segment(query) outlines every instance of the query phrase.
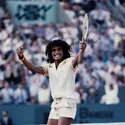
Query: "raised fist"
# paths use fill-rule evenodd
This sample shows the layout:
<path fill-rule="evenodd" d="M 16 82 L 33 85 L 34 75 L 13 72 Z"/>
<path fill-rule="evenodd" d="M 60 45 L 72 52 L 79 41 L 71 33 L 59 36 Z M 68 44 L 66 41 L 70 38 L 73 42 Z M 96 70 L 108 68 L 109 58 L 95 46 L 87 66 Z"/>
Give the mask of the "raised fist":
<path fill-rule="evenodd" d="M 23 59 L 24 55 L 23 54 L 24 50 L 23 47 L 18 47 L 16 50 L 17 54 L 19 59 Z"/>
<path fill-rule="evenodd" d="M 80 49 L 84 51 L 85 50 L 87 45 L 86 44 L 85 42 L 80 41 L 79 46 Z"/>

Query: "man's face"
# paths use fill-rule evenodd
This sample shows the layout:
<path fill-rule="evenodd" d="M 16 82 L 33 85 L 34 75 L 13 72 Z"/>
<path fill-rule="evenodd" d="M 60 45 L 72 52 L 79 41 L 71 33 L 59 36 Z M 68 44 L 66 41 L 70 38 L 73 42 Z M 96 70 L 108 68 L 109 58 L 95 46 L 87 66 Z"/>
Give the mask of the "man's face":
<path fill-rule="evenodd" d="M 7 116 L 7 112 L 5 111 L 2 112 L 3 117 Z"/>
<path fill-rule="evenodd" d="M 63 54 L 62 47 L 58 46 L 54 46 L 56 47 L 52 47 L 52 56 L 55 62 L 56 61 L 61 61 L 63 57 Z"/>
<path fill-rule="evenodd" d="M 5 82 L 4 86 L 5 88 L 9 88 L 9 86 L 8 82 Z"/>

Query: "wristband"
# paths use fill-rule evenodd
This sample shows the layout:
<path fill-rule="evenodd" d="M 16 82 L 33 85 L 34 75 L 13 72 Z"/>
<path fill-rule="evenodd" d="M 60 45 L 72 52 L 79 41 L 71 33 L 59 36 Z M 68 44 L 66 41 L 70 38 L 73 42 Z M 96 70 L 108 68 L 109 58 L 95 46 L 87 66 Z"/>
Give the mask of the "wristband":
<path fill-rule="evenodd" d="M 25 59 L 24 55 L 22 59 L 19 59 L 23 62 Z"/>
<path fill-rule="evenodd" d="M 80 50 L 84 52 L 85 50 L 86 49 L 80 48 Z"/>
<path fill-rule="evenodd" d="M 24 58 L 24 55 L 21 55 L 23 56 L 19 57 L 20 60 Z"/>
<path fill-rule="evenodd" d="M 20 58 L 18 58 L 22 61 L 24 61 L 25 58 L 24 55 Z"/>

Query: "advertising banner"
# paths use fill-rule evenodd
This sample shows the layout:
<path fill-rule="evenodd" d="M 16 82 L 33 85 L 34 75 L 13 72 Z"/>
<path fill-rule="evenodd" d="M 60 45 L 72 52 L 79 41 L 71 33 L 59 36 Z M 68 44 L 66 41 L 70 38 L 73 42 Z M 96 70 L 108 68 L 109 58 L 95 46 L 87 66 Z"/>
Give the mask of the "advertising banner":
<path fill-rule="evenodd" d="M 90 124 L 91 123 L 120 123 L 125 122 L 125 104 L 111 105 L 105 105 L 93 104 L 89 104 L 85 105 L 81 104 L 82 105 L 78 105 L 77 109 L 77 113 L 76 117 L 73 121 L 72 123 L 79 124 L 86 123 Z M 1 105 L 0 110 L 1 113 L 3 111 L 1 110 L 7 110 L 9 114 L 13 120 L 13 124 L 16 125 L 19 123 L 22 125 L 40 124 L 46 124 L 47 122 L 50 111 L 50 105 L 39 105 L 35 104 L 37 105 Z M 0 113 L 0 118 L 1 116 L 1 114 Z M 120 125 L 122 124 L 117 124 Z"/>
<path fill-rule="evenodd" d="M 19 25 L 20 24 L 35 24 L 44 23 L 46 24 L 51 23 L 55 23 L 57 19 L 56 14 L 57 16 L 56 11 L 58 2 L 54 1 L 53 2 L 49 1 L 36 0 L 7 0 L 7 7 L 12 16 L 12 18 L 15 24 Z"/>
<path fill-rule="evenodd" d="M 108 123 L 113 122 L 125 122 L 125 104 L 111 105 L 104 105 L 94 104 L 92 105 L 78 105 L 77 114 L 75 121 L 75 123 L 105 123 L 110 122 Z"/>

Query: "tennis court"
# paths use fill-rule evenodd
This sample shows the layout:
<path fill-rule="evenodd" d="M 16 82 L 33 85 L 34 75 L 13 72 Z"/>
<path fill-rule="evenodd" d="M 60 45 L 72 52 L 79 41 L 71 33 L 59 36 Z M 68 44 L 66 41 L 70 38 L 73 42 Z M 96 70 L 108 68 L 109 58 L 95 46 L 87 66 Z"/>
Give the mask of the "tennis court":
<path fill-rule="evenodd" d="M 97 123 L 85 124 L 71 124 L 74 125 L 125 125 L 125 121 L 124 123 L 122 122 L 118 123 Z"/>
<path fill-rule="evenodd" d="M 125 122 L 119 122 L 117 123 L 93 123 L 87 124 L 89 123 L 85 124 L 87 123 L 79 124 L 71 124 L 74 125 L 125 125 Z M 42 125 L 46 125 L 44 124 L 39 124 Z"/>

